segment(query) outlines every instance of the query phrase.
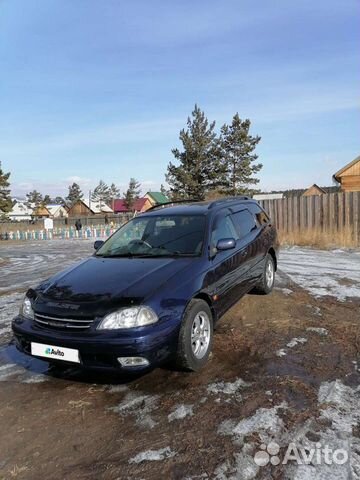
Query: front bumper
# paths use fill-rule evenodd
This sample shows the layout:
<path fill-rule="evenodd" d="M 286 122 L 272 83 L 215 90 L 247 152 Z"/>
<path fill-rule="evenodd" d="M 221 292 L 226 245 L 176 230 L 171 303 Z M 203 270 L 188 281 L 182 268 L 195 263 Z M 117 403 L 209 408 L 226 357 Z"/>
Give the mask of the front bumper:
<path fill-rule="evenodd" d="M 47 358 L 37 357 L 42 360 L 60 364 L 66 364 L 94 369 L 137 371 L 151 368 L 161 364 L 172 357 L 176 351 L 180 325 L 169 322 L 134 332 L 126 331 L 94 331 L 81 334 L 61 330 L 45 329 L 18 315 L 11 323 L 17 349 L 31 356 L 31 342 L 79 350 L 80 364 Z M 149 361 L 149 366 L 124 367 L 119 364 L 117 357 L 145 357 Z"/>

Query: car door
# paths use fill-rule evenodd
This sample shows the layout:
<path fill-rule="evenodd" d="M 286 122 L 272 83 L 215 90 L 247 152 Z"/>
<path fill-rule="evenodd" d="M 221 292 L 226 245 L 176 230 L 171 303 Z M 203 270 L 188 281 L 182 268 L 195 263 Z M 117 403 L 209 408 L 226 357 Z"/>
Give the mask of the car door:
<path fill-rule="evenodd" d="M 206 274 L 207 292 L 215 299 L 214 306 L 219 317 L 233 304 L 239 299 L 246 288 L 244 281 L 246 279 L 247 263 L 247 253 L 245 243 L 240 240 L 238 233 L 233 221 L 231 212 L 228 210 L 225 212 L 220 212 L 215 218 L 212 225 L 209 244 L 210 260 L 211 265 L 207 275 Z M 230 250 L 220 251 L 216 250 L 217 241 L 224 238 L 234 238 L 236 242 L 235 248 Z"/>
<path fill-rule="evenodd" d="M 257 220 L 254 214 L 250 209 L 242 207 L 241 209 L 233 212 L 232 218 L 239 236 L 239 242 L 242 246 L 247 268 L 244 272 L 245 277 L 243 280 L 246 285 L 246 289 L 250 290 L 255 283 L 256 283 L 263 272 L 263 262 L 264 252 L 263 243 L 261 237 L 261 229 Z"/>

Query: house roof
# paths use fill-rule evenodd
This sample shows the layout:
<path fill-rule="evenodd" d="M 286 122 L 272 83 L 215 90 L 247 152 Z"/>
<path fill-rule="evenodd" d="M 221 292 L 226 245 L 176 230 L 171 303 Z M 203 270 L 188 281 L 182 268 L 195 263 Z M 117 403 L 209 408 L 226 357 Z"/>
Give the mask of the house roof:
<path fill-rule="evenodd" d="M 113 211 L 109 206 L 104 203 L 100 204 L 99 202 L 90 201 L 90 202 L 87 200 L 80 200 L 94 213 L 113 213 Z"/>
<path fill-rule="evenodd" d="M 314 188 L 318 190 L 320 192 L 324 194 L 327 193 L 323 188 L 318 186 L 317 184 L 314 184 L 307 189 L 305 191 L 303 195 L 309 191 Z"/>
<path fill-rule="evenodd" d="M 141 211 L 145 204 L 148 199 L 144 197 L 145 198 L 142 198 L 136 199 L 131 210 L 126 206 L 125 200 L 123 199 L 118 199 L 114 200 L 114 211 L 119 213 L 124 212 L 122 213 L 128 212 L 132 210 L 135 211 Z"/>
<path fill-rule="evenodd" d="M 146 195 L 150 196 L 156 204 L 163 204 L 169 202 L 169 198 L 161 192 L 154 192 L 150 191 L 146 193 Z"/>
<path fill-rule="evenodd" d="M 45 206 L 49 211 L 51 215 L 55 215 L 58 210 L 62 208 L 63 208 L 63 206 L 59 204 L 49 204 Z"/>
<path fill-rule="evenodd" d="M 339 181 L 339 177 L 341 177 L 344 172 L 353 166 L 357 163 L 360 162 L 360 156 L 358 156 L 352 161 L 346 165 L 333 175 L 333 178 L 337 181 Z"/>
<path fill-rule="evenodd" d="M 24 202 L 16 200 L 15 204 L 13 205 L 12 209 L 9 213 L 9 215 L 12 215 L 31 216 L 33 209 L 28 207 Z"/>
<path fill-rule="evenodd" d="M 36 216 L 50 216 L 50 212 L 47 208 L 46 206 L 39 206 L 35 208 L 33 214 Z"/>

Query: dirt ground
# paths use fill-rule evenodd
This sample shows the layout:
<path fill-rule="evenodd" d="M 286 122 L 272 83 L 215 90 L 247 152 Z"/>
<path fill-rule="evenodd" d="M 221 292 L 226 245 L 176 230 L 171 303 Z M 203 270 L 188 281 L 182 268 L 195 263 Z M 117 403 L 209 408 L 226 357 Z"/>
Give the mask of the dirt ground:
<path fill-rule="evenodd" d="M 37 479 L 176 479 L 183 480 L 275 479 L 360 478 L 360 371 L 359 356 L 360 342 L 359 287 L 360 256 L 358 252 L 326 252 L 293 248 L 284 251 L 280 262 L 276 288 L 270 296 L 246 295 L 223 317 L 215 334 L 213 353 L 207 366 L 199 373 L 183 373 L 164 367 L 140 377 L 126 378 L 85 373 L 74 369 L 61 371 L 17 352 L 11 342 L 9 323 L 26 288 L 64 266 L 91 253 L 91 243 L 78 241 L 65 243 L 53 242 L 0 246 L 0 409 L 0 479 Z M 334 449 L 344 449 L 349 459 L 342 464 L 312 461 L 306 465 L 282 460 L 290 442 L 309 449 L 327 445 Z M 273 455 L 281 461 L 272 460 L 263 466 L 254 461 L 255 453 L 264 451 L 269 442 L 276 442 L 280 450 Z"/>

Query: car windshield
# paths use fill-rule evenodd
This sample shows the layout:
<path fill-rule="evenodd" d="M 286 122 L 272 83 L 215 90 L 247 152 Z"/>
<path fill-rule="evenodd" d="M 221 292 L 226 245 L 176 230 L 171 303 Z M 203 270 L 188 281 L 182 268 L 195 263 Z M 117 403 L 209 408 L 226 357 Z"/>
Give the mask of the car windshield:
<path fill-rule="evenodd" d="M 97 256 L 108 257 L 134 256 L 147 257 L 170 256 L 199 256 L 201 253 L 204 239 L 205 227 L 205 216 L 197 215 L 161 215 L 155 216 L 151 215 L 136 218 L 130 221 L 122 227 L 112 236 L 108 239 L 96 253 Z"/>

